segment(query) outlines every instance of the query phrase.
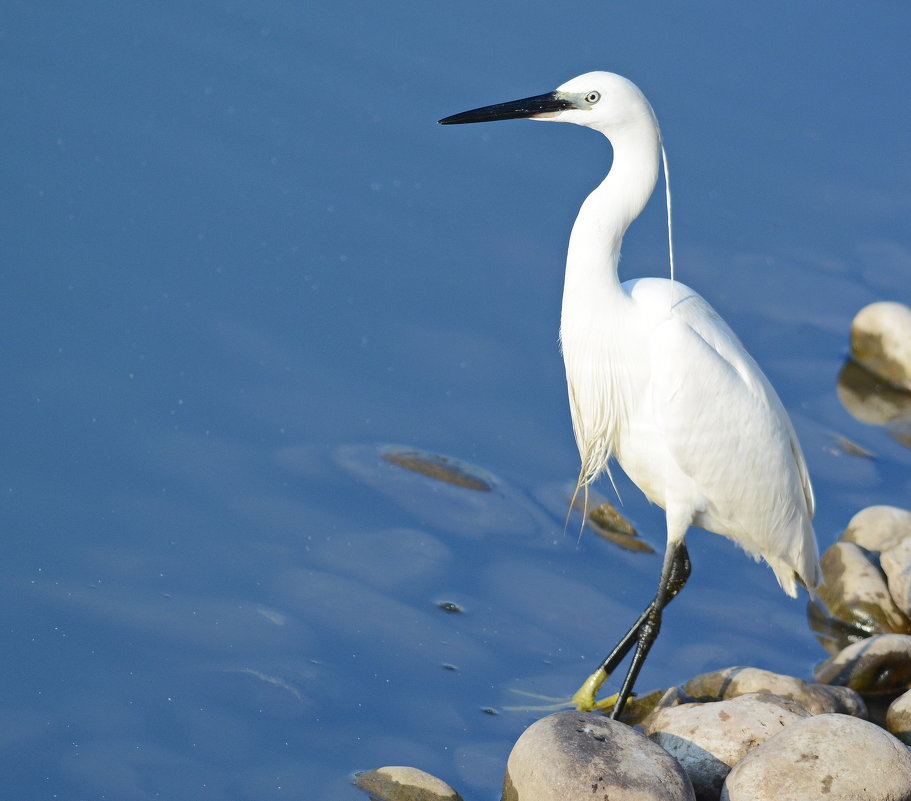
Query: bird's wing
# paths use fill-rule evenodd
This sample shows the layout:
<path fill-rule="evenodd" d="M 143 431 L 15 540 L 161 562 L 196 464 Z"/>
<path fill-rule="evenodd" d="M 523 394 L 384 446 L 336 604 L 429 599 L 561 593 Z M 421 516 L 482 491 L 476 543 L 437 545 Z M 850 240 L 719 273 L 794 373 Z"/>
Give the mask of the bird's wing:
<path fill-rule="evenodd" d="M 686 291 L 682 298 L 675 303 L 674 315 L 684 322 L 724 360 L 735 370 L 740 379 L 753 395 L 767 405 L 770 413 L 785 430 L 791 455 L 797 470 L 810 518 L 815 514 L 815 499 L 807 465 L 793 425 L 777 394 L 768 379 L 732 330 L 706 300 L 685 286 Z"/>
<path fill-rule="evenodd" d="M 784 517 L 794 512 L 775 500 L 800 489 L 810 516 L 814 513 L 815 502 L 806 464 L 791 422 L 771 384 L 732 331 L 705 300 L 682 284 L 661 281 L 661 287 L 642 287 L 644 294 L 673 292 L 673 313 L 655 327 L 651 345 L 652 399 L 656 421 L 673 457 L 710 500 L 743 496 L 741 506 L 752 503 L 782 507 L 777 512 Z M 730 467 L 736 464 L 738 476 Z"/>

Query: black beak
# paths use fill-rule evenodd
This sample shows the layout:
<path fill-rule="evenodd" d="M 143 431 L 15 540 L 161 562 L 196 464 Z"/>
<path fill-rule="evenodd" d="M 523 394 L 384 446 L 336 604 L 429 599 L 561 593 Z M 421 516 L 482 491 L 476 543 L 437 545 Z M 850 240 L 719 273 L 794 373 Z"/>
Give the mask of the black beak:
<path fill-rule="evenodd" d="M 508 102 L 488 106 L 456 114 L 439 120 L 439 124 L 460 124 L 493 121 L 518 118 L 526 118 L 549 112 L 557 112 L 575 107 L 572 100 L 555 92 L 545 94 Z"/>

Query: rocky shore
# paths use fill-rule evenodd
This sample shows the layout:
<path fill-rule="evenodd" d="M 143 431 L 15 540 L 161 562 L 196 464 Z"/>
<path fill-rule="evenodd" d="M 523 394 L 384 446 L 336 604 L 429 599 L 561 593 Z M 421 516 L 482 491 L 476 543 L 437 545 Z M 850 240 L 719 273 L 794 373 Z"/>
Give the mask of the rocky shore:
<path fill-rule="evenodd" d="M 817 666 L 810 681 L 744 666 L 734 666 L 690 678 L 684 683 L 632 699 L 619 722 L 600 714 L 567 710 L 539 719 L 520 736 L 509 755 L 502 793 L 503 801 L 573 801 L 577 799 L 656 801 L 771 801 L 775 799 L 808 799 L 890 801 L 911 797 L 911 510 L 891 506 L 872 506 L 858 512 L 847 524 L 841 538 L 821 555 L 824 584 L 809 606 L 809 623 L 830 657 Z M 860 311 L 851 327 L 852 369 L 865 371 L 887 386 L 888 392 L 839 388 L 840 396 L 854 415 L 869 401 L 882 423 L 908 425 L 911 406 L 911 309 L 896 303 L 876 303 Z M 356 774 L 355 783 L 380 801 L 459 801 L 460 795 L 445 783 L 414 768 L 387 767 Z"/>

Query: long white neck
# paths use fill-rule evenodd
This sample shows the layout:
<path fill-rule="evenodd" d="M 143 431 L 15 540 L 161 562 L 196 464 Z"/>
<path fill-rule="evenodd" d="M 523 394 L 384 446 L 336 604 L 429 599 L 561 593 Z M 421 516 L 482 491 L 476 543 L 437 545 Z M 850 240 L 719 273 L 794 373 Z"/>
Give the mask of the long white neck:
<path fill-rule="evenodd" d="M 631 222 L 641 213 L 656 184 L 659 164 L 660 137 L 654 116 L 649 112 L 611 137 L 615 157 L 609 174 L 583 203 L 571 233 L 566 266 L 560 336 L 566 371 L 574 431 L 582 462 L 580 486 L 589 484 L 603 471 L 607 471 L 610 458 L 618 450 L 618 434 L 626 429 L 630 403 L 627 390 L 635 384 L 623 375 L 637 366 L 628 360 L 610 357 L 613 349 L 624 348 L 638 358 L 631 344 L 637 342 L 637 332 L 629 326 L 635 319 L 632 302 L 620 285 L 617 269 L 623 235 Z"/>
<path fill-rule="evenodd" d="M 563 323 L 568 315 L 601 305 L 601 314 L 606 313 L 603 304 L 621 294 L 617 270 L 623 236 L 630 223 L 641 213 L 653 191 L 658 177 L 660 150 L 660 133 L 650 109 L 634 124 L 611 136 L 614 153 L 613 164 L 607 176 L 583 203 L 572 230 L 568 250 L 563 303 Z"/>

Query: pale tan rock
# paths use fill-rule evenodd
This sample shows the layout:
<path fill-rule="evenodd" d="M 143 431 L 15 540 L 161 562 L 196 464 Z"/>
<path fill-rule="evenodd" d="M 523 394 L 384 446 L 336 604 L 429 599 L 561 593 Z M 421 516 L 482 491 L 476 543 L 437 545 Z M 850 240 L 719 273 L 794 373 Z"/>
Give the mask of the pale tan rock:
<path fill-rule="evenodd" d="M 753 750 L 738 763 L 728 775 L 721 794 L 722 801 L 792 801 L 798 799 L 836 801 L 907 801 L 911 796 L 911 754 L 899 740 L 874 724 L 846 715 L 824 714 L 797 721 Z"/>
<path fill-rule="evenodd" d="M 897 607 L 907 616 L 911 616 L 911 538 L 907 538 L 881 553 L 880 558 L 881 566 L 886 576 L 887 584 L 891 596 Z"/>
<path fill-rule="evenodd" d="M 819 714 L 831 712 L 866 715 L 866 710 L 862 699 L 854 692 L 821 684 L 807 682 L 795 677 L 750 667 L 732 667 L 698 675 L 683 685 L 684 692 L 695 699 L 718 700 L 733 698 L 747 693 L 766 692 L 794 700 L 811 714 Z"/>
<path fill-rule="evenodd" d="M 905 538 L 911 537 L 911 511 L 898 507 L 886 505 L 876 505 L 862 509 L 853 516 L 842 536 L 841 540 L 852 542 L 871 551 L 882 551 L 892 547 Z"/>
<path fill-rule="evenodd" d="M 728 700 L 706 703 L 692 703 L 656 710 L 643 724 L 645 733 L 678 760 L 689 776 L 698 801 L 713 801 L 718 798 L 727 774 L 747 753 L 789 725 L 808 716 L 808 712 L 794 700 L 767 693 L 750 693 Z"/>
<path fill-rule="evenodd" d="M 462 801 L 461 796 L 446 783 L 430 774 L 416 768 L 404 766 L 387 766 L 372 770 L 362 772 L 355 774 L 355 784 L 380 801 Z"/>
<path fill-rule="evenodd" d="M 901 303 L 889 302 L 877 302 L 864 307 L 854 318 L 851 328 L 851 352 L 854 359 L 891 384 L 903 389 L 911 390 L 911 308 Z"/>

